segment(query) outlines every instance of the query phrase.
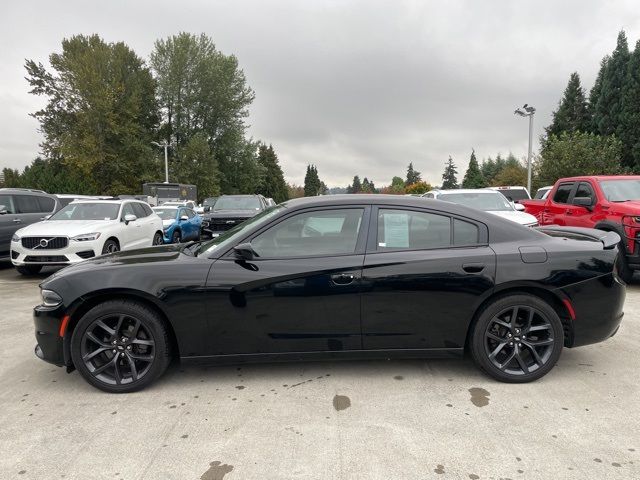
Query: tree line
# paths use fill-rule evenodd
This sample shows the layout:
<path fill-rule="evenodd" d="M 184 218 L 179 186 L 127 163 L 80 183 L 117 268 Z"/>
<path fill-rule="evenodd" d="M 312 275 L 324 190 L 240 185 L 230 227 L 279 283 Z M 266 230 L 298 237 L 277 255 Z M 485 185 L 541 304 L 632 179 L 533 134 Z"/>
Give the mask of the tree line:
<path fill-rule="evenodd" d="M 142 183 L 164 179 L 163 149 L 157 144 L 168 144 L 170 181 L 197 184 L 200 197 L 239 193 L 261 193 L 279 202 L 286 200 L 289 194 L 277 156 L 272 146 L 247 137 L 248 109 L 255 97 L 235 56 L 221 53 L 209 36 L 180 33 L 155 42 L 150 58 L 146 62 L 123 42 L 108 43 L 97 35 L 77 35 L 62 41 L 62 51 L 49 56 L 50 69 L 33 60 L 27 60 L 25 66 L 31 94 L 45 98 L 46 106 L 31 115 L 38 120 L 43 137 L 40 156 L 21 172 L 10 169 L 3 169 L 5 186 L 39 188 L 50 192 L 110 195 L 140 193 Z"/>

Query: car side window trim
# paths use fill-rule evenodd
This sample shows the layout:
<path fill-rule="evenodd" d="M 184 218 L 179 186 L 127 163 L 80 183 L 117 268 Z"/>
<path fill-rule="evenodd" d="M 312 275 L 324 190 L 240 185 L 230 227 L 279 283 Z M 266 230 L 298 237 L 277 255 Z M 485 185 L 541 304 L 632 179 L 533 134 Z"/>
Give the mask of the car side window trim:
<path fill-rule="evenodd" d="M 338 257 L 343 256 L 364 255 L 369 229 L 371 214 L 371 205 L 353 204 L 351 205 L 331 205 L 320 207 L 313 207 L 303 208 L 290 212 L 278 218 L 276 222 L 265 225 L 257 231 L 252 232 L 238 241 L 234 246 L 244 243 L 250 242 L 256 237 L 291 217 L 301 214 L 331 210 L 358 209 L 363 209 L 362 219 L 354 252 L 349 253 L 309 255 L 284 257 L 258 257 L 251 261 L 278 260 L 289 260 L 309 258 Z M 219 257 L 226 259 L 235 259 L 233 247 L 231 247 Z"/>
<path fill-rule="evenodd" d="M 565 182 L 560 184 L 554 193 L 553 197 L 551 199 L 552 203 L 559 205 L 567 205 L 571 204 L 574 195 L 577 188 L 578 182 Z M 555 197 L 560 189 L 560 188 L 570 186 L 570 190 L 566 202 L 562 202 L 556 201 Z"/>
<path fill-rule="evenodd" d="M 489 243 L 487 226 L 483 223 L 469 218 L 441 211 L 430 209 L 410 206 L 396 205 L 377 205 L 372 208 L 370 215 L 369 234 L 367 241 L 366 255 L 373 254 L 398 252 L 444 250 L 483 247 L 487 247 Z M 443 246 L 428 248 L 385 248 L 382 250 L 378 247 L 377 240 L 379 210 L 404 210 L 450 217 L 450 244 L 447 246 Z M 478 243 L 463 245 L 454 245 L 454 219 L 456 219 L 470 223 L 478 227 L 479 232 Z"/>

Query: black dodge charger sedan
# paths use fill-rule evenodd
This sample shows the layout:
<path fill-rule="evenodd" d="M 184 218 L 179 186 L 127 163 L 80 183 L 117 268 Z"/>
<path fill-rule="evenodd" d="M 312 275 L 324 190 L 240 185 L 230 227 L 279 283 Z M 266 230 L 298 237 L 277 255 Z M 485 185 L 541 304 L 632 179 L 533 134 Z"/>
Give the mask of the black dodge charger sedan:
<path fill-rule="evenodd" d="M 348 195 L 297 199 L 268 209 L 210 241 L 162 246 L 101 256 L 61 270 L 41 283 L 42 304 L 34 308 L 38 358 L 79 372 L 90 384 L 109 392 L 129 392 L 143 388 L 161 376 L 172 358 L 194 363 L 272 361 L 335 358 L 446 357 L 460 355 L 467 349 L 479 367 L 494 378 L 508 382 L 525 382 L 538 379 L 552 369 L 563 349 L 603 341 L 618 331 L 626 290 L 616 273 L 617 237 L 616 233 L 557 227 L 535 230 L 468 207 L 422 198 L 376 195 Z"/>

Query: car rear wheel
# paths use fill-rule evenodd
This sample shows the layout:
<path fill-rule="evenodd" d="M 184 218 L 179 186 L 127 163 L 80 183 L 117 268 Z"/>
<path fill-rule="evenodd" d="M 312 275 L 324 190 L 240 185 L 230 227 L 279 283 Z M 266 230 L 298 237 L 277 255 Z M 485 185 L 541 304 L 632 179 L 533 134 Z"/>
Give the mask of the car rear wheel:
<path fill-rule="evenodd" d="M 43 269 L 42 265 L 26 265 L 22 266 L 17 266 L 16 269 L 21 275 L 29 276 L 38 274 Z"/>
<path fill-rule="evenodd" d="M 473 326 L 471 337 L 471 353 L 477 365 L 496 380 L 512 383 L 523 383 L 539 379 L 551 370 L 557 362 L 562 351 L 564 340 L 564 334 L 561 321 L 554 309 L 543 300 L 531 295 L 519 294 L 500 298 L 484 309 Z"/>
<path fill-rule="evenodd" d="M 156 232 L 154 236 L 152 245 L 155 246 L 162 245 L 164 242 L 163 236 L 160 232 Z"/>
<path fill-rule="evenodd" d="M 102 254 L 108 254 L 118 252 L 120 249 L 118 242 L 117 242 L 113 239 L 108 239 L 105 243 L 102 250 Z"/>
<path fill-rule="evenodd" d="M 71 352 L 73 363 L 82 376 L 92 385 L 104 391 L 112 393 L 125 393 L 139 390 L 147 386 L 164 373 L 170 361 L 169 342 L 166 328 L 155 312 L 141 304 L 126 300 L 113 300 L 101 304 L 93 308 L 81 318 L 74 330 L 71 341 Z"/>
<path fill-rule="evenodd" d="M 172 243 L 177 244 L 177 243 L 181 243 L 181 232 L 177 230 L 173 232 L 172 239 Z"/>

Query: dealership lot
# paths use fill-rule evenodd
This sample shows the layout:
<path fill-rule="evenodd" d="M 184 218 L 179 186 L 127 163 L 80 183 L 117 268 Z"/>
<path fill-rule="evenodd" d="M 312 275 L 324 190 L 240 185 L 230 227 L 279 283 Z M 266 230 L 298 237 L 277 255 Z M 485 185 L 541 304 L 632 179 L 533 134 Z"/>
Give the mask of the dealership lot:
<path fill-rule="evenodd" d="M 512 385 L 498 383 L 481 374 L 469 360 L 326 362 L 202 368 L 173 366 L 162 379 L 140 393 L 110 396 L 91 387 L 75 372 L 69 376 L 63 370 L 40 361 L 33 355 L 34 337 L 30 308 L 39 301 L 37 285 L 47 274 L 25 279 L 7 265 L 0 267 L 0 339 L 0 452 L 0 478 L 29 478 L 202 479 L 206 480 L 316 478 L 356 479 L 493 478 L 640 478 L 640 389 L 638 379 L 640 348 L 640 279 L 628 288 L 625 319 L 617 335 L 604 343 L 565 351 L 555 370 L 534 384 Z"/>

